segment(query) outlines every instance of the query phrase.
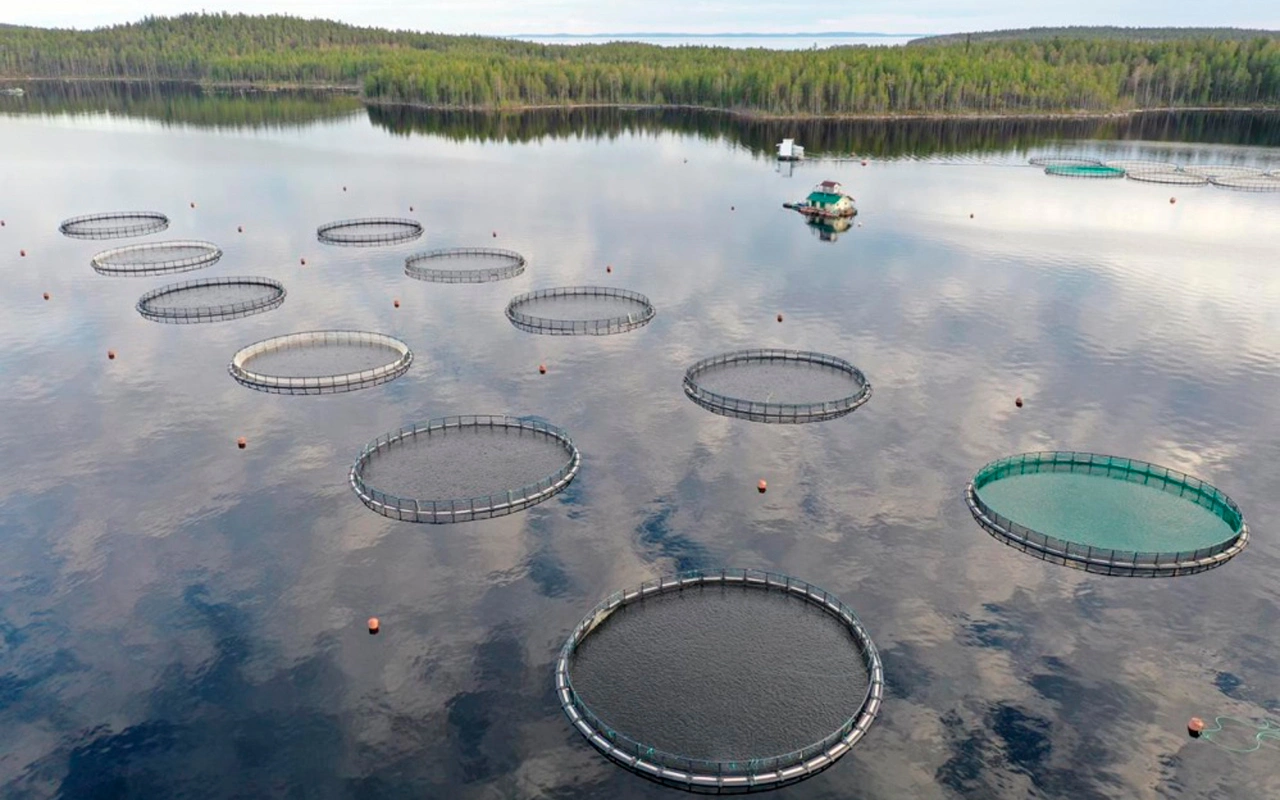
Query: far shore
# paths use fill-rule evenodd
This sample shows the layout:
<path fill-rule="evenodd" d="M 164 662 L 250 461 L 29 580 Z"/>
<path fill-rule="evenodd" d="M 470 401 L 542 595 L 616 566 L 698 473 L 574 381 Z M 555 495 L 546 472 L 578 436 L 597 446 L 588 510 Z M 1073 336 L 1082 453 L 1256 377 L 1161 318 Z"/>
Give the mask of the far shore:
<path fill-rule="evenodd" d="M 952 121 L 1037 120 L 1092 120 L 1121 119 L 1151 113 L 1215 112 L 1222 113 L 1280 113 L 1280 105 L 1244 106 L 1168 106 L 1107 110 L 1068 109 L 1055 111 L 960 111 L 864 113 L 844 114 L 778 113 L 754 109 L 685 104 L 609 103 L 563 103 L 508 105 L 438 105 L 398 99 L 365 97 L 359 86 L 353 84 L 210 81 L 165 78 L 147 79 L 104 76 L 81 77 L 24 77 L 0 77 L 0 88 L 23 83 L 72 83 L 181 84 L 206 89 L 282 93 L 301 91 L 325 92 L 354 96 L 368 106 L 409 108 L 432 111 L 514 114 L 543 111 L 593 109 L 646 110 L 681 110 L 720 114 L 751 121 L 776 122 L 871 121 L 944 120 Z"/>

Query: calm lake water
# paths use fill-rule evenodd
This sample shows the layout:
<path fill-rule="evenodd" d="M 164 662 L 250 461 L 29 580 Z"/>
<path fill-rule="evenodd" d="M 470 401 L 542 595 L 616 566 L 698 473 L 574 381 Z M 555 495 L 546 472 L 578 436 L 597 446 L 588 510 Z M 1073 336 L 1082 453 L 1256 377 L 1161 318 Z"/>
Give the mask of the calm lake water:
<path fill-rule="evenodd" d="M 884 654 L 887 700 L 867 738 L 837 766 L 775 798 L 1260 798 L 1280 796 L 1276 741 L 1251 754 L 1233 754 L 1184 733 L 1188 717 L 1280 718 L 1280 550 L 1273 535 L 1280 513 L 1280 195 L 1049 177 L 1020 163 L 1041 152 L 1280 167 L 1276 118 L 1174 120 L 1082 140 L 1066 128 L 837 126 L 825 131 L 831 155 L 873 154 L 870 164 L 831 158 L 779 172 L 766 151 L 778 129 L 658 116 L 503 118 L 417 115 L 316 100 L 117 97 L 101 104 L 67 94 L 0 107 L 1 232 L 0 449 L 7 456 L 0 493 L 0 794 L 11 798 L 205 797 L 652 798 L 680 796 L 613 767 L 568 726 L 552 691 L 553 660 L 571 628 L 608 593 L 683 568 L 742 566 L 784 571 L 835 592 L 859 613 Z M 1256 534 L 1247 551 L 1218 571 L 1172 580 L 1106 579 L 1041 563 L 991 539 L 970 519 L 961 490 L 981 464 L 1010 452 L 1057 448 L 1115 453 L 1171 466 L 1212 482 L 1238 501 Z M 408 422 L 464 413 L 535 414 L 569 430 L 584 455 L 580 475 L 564 494 L 517 516 L 445 527 L 396 523 L 366 510 L 347 485 L 347 468 L 368 440 Z M 709 414 L 682 395 L 682 370 L 702 356 L 754 345 L 827 351 L 856 363 L 875 386 L 870 403 L 836 422 L 797 426 L 755 424 Z M 416 352 L 412 370 L 394 383 L 345 395 L 288 398 L 239 387 L 225 369 L 238 347 L 273 335 L 320 328 L 364 328 L 402 337 Z M 163 237 L 211 239 L 226 251 L 215 267 L 177 277 L 105 278 L 88 267 L 98 245 L 59 236 L 57 222 L 74 214 L 132 208 L 164 210 L 174 221 Z M 513 294 L 579 282 L 614 285 L 648 294 L 659 314 L 645 329 L 610 337 L 544 337 L 514 330 L 501 311 Z M 156 325 L 134 311 L 139 294 L 173 280 L 239 274 L 272 276 L 289 289 L 285 305 L 268 314 L 211 325 Z M 518 249 L 530 262 L 520 278 L 486 285 L 432 285 L 403 276 L 406 253 L 465 244 Z M 413 215 L 427 227 L 418 243 L 382 249 L 328 248 L 314 241 L 317 224 L 363 215 Z M 781 204 L 830 177 L 858 198 L 859 224 L 826 242 Z M 1226 743 L 1248 748 L 1253 734 L 1237 725 Z"/>

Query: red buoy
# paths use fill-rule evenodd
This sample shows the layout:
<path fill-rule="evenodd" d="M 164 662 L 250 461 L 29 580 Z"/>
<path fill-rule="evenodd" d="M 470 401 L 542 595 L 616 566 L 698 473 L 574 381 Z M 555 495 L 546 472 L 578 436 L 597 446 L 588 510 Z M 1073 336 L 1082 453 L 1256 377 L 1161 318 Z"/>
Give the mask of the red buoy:
<path fill-rule="evenodd" d="M 347 187 L 344 185 L 342 188 L 342 189 L 345 193 L 347 191 Z"/>
<path fill-rule="evenodd" d="M 194 209 L 196 208 L 196 204 L 195 202 L 191 202 L 190 204 L 190 208 Z"/>
<path fill-rule="evenodd" d="M 302 265 L 306 265 L 306 261 L 305 257 L 301 257 L 303 258 L 300 258 L 300 264 Z"/>
<path fill-rule="evenodd" d="M 44 292 L 43 295 L 43 299 L 47 301 L 50 300 L 50 293 L 48 292 Z"/>
<path fill-rule="evenodd" d="M 1171 197 L 1169 201 L 1171 205 L 1176 203 L 1176 197 Z"/>
<path fill-rule="evenodd" d="M 538 369 L 540 374 L 546 374 L 547 369 L 545 365 L 546 364 L 540 364 Z"/>
<path fill-rule="evenodd" d="M 612 273 L 612 269 L 611 265 L 607 265 L 606 270 L 606 272 L 611 274 Z"/>
<path fill-rule="evenodd" d="M 868 161 L 866 160 L 862 160 L 860 164 L 864 167 L 868 165 Z"/>
<path fill-rule="evenodd" d="M 394 299 L 393 301 L 393 305 L 396 309 L 400 307 L 400 303 L 399 299 Z"/>
<path fill-rule="evenodd" d="M 237 228 L 238 233 L 243 233 L 243 227 L 242 225 L 238 225 Z"/>
<path fill-rule="evenodd" d="M 368 631 L 372 636 L 378 633 L 380 629 L 380 623 L 377 617 L 370 617 L 367 622 L 367 627 Z"/>
<path fill-rule="evenodd" d="M 731 211 L 735 211 L 736 209 L 736 207 L 731 205 Z"/>
<path fill-rule="evenodd" d="M 245 449 L 247 446 L 247 439 L 242 436 L 237 438 L 237 447 L 240 449 Z"/>
<path fill-rule="evenodd" d="M 496 231 L 493 231 L 492 233 L 492 237 L 496 239 L 497 235 Z"/>
<path fill-rule="evenodd" d="M 26 256 L 26 252 L 25 249 L 21 249 L 20 251 L 20 255 L 21 257 L 25 257 Z"/>
<path fill-rule="evenodd" d="M 778 313 L 776 318 L 777 322 L 781 323 L 783 320 L 783 315 L 782 313 Z"/>
<path fill-rule="evenodd" d="M 409 207 L 409 211 L 412 212 L 414 211 L 414 206 L 410 205 Z"/>
<path fill-rule="evenodd" d="M 757 487 L 759 493 L 765 493 L 767 489 L 767 482 L 762 479 L 758 481 Z"/>
<path fill-rule="evenodd" d="M 4 220 L 0 220 L 0 227 L 4 227 L 6 224 Z"/>
<path fill-rule="evenodd" d="M 1019 408 L 1023 407 L 1023 399 L 1019 396 L 1015 398 L 1015 406 Z"/>
<path fill-rule="evenodd" d="M 970 219 L 974 219 L 975 217 L 974 213 L 970 213 L 969 217 Z"/>
<path fill-rule="evenodd" d="M 110 360 L 114 360 L 116 356 L 116 354 L 114 350 L 109 349 L 107 352 L 108 359 Z"/>
<path fill-rule="evenodd" d="M 1194 717 L 1189 720 L 1187 727 L 1189 735 L 1194 738 L 1199 738 L 1205 729 L 1206 726 L 1204 721 L 1198 717 Z"/>

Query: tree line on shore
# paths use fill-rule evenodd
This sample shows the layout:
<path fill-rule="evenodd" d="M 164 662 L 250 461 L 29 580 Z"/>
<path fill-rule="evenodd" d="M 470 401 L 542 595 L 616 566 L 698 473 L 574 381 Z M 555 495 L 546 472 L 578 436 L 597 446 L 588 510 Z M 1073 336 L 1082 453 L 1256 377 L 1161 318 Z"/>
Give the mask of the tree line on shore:
<path fill-rule="evenodd" d="M 662 47 L 633 43 L 594 45 L 546 45 L 507 39 L 394 31 L 291 17 L 193 14 L 83 31 L 0 26 L 0 78 L 104 78 L 155 81 L 176 80 L 236 84 L 356 87 L 370 100 L 458 108 L 644 104 L 711 107 L 770 115 L 821 115 L 1097 112 L 1161 107 L 1280 106 L 1280 38 L 1260 36 L 1240 39 L 1211 36 L 1153 39 L 1049 37 L 888 47 L 841 47 L 796 51 L 699 47 Z"/>

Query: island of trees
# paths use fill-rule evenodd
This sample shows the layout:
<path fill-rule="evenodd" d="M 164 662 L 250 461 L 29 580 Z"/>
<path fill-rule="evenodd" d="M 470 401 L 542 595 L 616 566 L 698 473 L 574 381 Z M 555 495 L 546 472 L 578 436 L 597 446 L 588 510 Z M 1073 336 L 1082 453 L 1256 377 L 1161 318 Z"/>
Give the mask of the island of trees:
<path fill-rule="evenodd" d="M 1280 107 L 1280 37 L 1266 32 L 1206 30 L 1119 34 L 1118 29 L 1087 35 L 1072 28 L 923 40 L 906 47 L 837 47 L 803 51 L 657 46 L 629 43 L 598 45 L 545 45 L 508 39 L 395 31 L 289 17 L 216 14 L 145 19 L 141 22 L 83 31 L 0 26 L 0 81 L 40 79 L 174 81 L 269 87 L 329 87 L 356 91 L 370 103 L 403 103 L 451 109 L 516 109 L 545 106 L 644 105 L 713 108 L 760 116 L 987 115 L 1120 112 L 1151 108 Z"/>

